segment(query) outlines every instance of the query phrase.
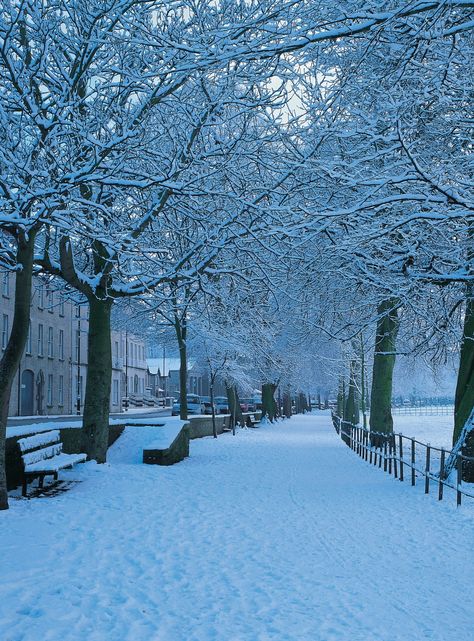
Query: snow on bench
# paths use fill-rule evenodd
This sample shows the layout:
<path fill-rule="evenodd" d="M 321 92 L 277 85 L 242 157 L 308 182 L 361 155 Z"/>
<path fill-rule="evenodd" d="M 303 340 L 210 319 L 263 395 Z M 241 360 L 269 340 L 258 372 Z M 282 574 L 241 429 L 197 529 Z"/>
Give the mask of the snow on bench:
<path fill-rule="evenodd" d="M 63 444 L 60 441 L 60 434 L 59 430 L 52 430 L 48 432 L 43 432 L 18 440 L 18 446 L 20 450 L 21 458 L 23 466 L 23 473 L 22 494 L 25 498 L 27 494 L 27 484 L 35 478 L 39 478 L 39 487 L 42 488 L 45 476 L 51 475 L 57 480 L 59 470 L 71 467 L 77 463 L 84 462 L 87 458 L 86 453 L 74 454 L 68 454 L 62 453 Z"/>

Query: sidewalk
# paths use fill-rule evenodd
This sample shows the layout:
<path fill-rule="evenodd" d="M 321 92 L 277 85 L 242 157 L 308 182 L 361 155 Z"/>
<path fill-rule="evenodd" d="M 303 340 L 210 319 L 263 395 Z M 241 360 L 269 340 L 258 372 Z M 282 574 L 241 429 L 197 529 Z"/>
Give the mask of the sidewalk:
<path fill-rule="evenodd" d="M 472 505 L 457 509 L 398 482 L 362 462 L 336 437 L 328 415 L 296 417 L 279 424 L 191 442 L 191 458 L 170 468 L 141 465 L 142 444 L 153 439 L 153 429 L 129 428 L 112 448 L 107 466 L 89 463 L 63 475 L 81 481 L 65 494 L 28 501 L 11 500 L 12 510 L 0 514 L 0 638 L 5 641 L 272 641 L 471 641 L 473 620 L 472 592 L 474 516 Z"/>

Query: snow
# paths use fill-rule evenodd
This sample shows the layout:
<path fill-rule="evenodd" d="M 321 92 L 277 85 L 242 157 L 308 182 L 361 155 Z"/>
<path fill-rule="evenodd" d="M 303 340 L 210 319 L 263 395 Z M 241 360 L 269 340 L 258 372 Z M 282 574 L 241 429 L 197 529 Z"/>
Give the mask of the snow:
<path fill-rule="evenodd" d="M 151 442 L 146 445 L 146 448 L 150 450 L 157 449 L 165 449 L 171 446 L 179 434 L 186 421 L 172 422 L 170 420 L 169 424 L 166 424 L 162 430 L 158 432 L 157 436 Z"/>
<path fill-rule="evenodd" d="M 66 429 L 82 429 L 82 417 L 73 420 L 55 421 L 48 421 L 40 422 L 24 425 L 15 425 L 7 427 L 7 438 L 22 436 L 27 436 L 31 434 L 38 434 L 42 432 L 46 432 L 51 430 Z M 142 419 L 129 418 L 127 414 L 123 414 L 116 418 L 109 418 L 109 425 L 123 425 L 131 424 L 136 425 L 140 424 L 145 425 L 163 425 L 173 419 L 166 417 L 150 417 Z"/>
<path fill-rule="evenodd" d="M 63 478 L 81 480 L 66 493 L 31 500 L 11 499 L 11 510 L 1 514 L 0 555 L 0 638 L 5 641 L 222 641 L 421 641 L 472 640 L 472 586 L 474 511 L 469 501 L 460 508 L 392 478 L 364 462 L 342 443 L 330 423 L 330 416 L 322 412 L 231 435 L 192 441 L 191 457 L 172 467 L 141 465 L 142 450 L 162 428 L 128 427 L 111 449 L 107 465 L 88 463 L 63 473 Z"/>
<path fill-rule="evenodd" d="M 443 447 L 447 449 L 451 449 L 454 423 L 454 415 L 420 415 L 414 416 L 393 414 L 394 430 L 397 433 L 401 432 L 405 436 L 410 437 L 414 437 L 418 440 L 432 445 L 438 447 Z"/>
<path fill-rule="evenodd" d="M 28 463 L 25 467 L 25 471 L 30 473 L 35 472 L 57 472 L 63 469 L 76 464 L 79 463 L 85 462 L 87 458 L 87 454 L 84 453 L 72 454 L 59 453 L 51 458 L 44 460 L 40 459 L 34 462 Z"/>
<path fill-rule="evenodd" d="M 59 430 L 52 430 L 51 432 L 35 434 L 35 435 L 25 438 L 19 440 L 18 443 L 21 451 L 23 452 L 49 444 L 58 442 L 60 439 L 60 434 Z"/>

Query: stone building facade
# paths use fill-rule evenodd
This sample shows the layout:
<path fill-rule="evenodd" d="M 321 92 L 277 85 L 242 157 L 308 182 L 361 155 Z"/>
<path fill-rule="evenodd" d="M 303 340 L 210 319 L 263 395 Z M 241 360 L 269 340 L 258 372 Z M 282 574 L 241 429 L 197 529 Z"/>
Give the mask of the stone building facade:
<path fill-rule="evenodd" d="M 77 305 L 67 300 L 56 282 L 53 286 L 35 277 L 31 306 L 30 325 L 27 343 L 13 386 L 9 412 L 9 416 L 68 415 L 82 412 L 84 399 L 87 371 L 88 305 Z M 146 395 L 146 375 L 145 342 L 129 332 L 112 331 L 112 352 L 113 366 L 111 396 L 111 411 L 118 412 L 122 410 L 124 397 L 137 390 L 137 397 Z M 0 276 L 0 350 L 4 349 L 7 343 L 12 324 L 14 307 L 14 275 L 5 271 Z"/>

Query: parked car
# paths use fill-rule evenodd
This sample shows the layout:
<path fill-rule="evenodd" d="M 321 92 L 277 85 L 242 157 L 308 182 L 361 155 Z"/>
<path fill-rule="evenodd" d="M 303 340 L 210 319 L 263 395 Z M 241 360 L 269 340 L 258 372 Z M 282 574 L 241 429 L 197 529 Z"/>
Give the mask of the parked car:
<path fill-rule="evenodd" d="M 245 399 L 241 399 L 240 402 L 240 406 L 242 411 L 245 412 L 252 412 L 256 411 L 256 403 L 254 399 L 252 398 L 247 398 Z"/>
<path fill-rule="evenodd" d="M 187 405 L 188 415 L 192 414 L 194 415 L 205 414 L 205 405 L 202 400 L 198 395 L 188 394 L 186 398 L 187 398 Z M 180 402 L 175 402 L 172 407 L 172 416 L 180 415 Z"/>
<path fill-rule="evenodd" d="M 224 414 L 228 414 L 230 411 L 227 397 L 215 397 L 215 404 L 217 413 Z"/>
<path fill-rule="evenodd" d="M 210 397 L 204 396 L 202 397 L 201 398 L 201 402 L 204 406 L 204 411 L 203 413 L 207 415 L 212 415 L 212 405 Z M 214 401 L 214 412 L 218 414 L 217 406 L 216 408 L 216 404 Z"/>

